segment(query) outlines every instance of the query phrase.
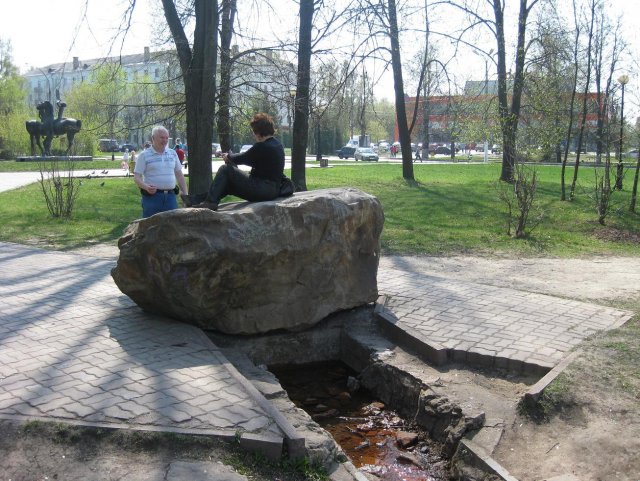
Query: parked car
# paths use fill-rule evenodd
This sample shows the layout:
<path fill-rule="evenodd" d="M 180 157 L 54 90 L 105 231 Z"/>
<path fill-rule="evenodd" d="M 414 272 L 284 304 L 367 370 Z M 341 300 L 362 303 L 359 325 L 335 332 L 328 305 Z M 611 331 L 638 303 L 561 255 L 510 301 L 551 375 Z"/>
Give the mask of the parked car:
<path fill-rule="evenodd" d="M 242 145 L 239 153 L 243 153 L 249 150 L 252 146 L 253 145 L 247 144 L 243 145 Z"/>
<path fill-rule="evenodd" d="M 130 152 L 134 150 L 138 150 L 138 148 L 133 144 L 126 143 L 121 145 L 120 146 L 119 150 L 122 152 L 124 152 L 127 150 L 131 151 Z"/>
<path fill-rule="evenodd" d="M 336 152 L 336 155 L 341 159 L 347 159 L 354 156 L 356 149 L 356 148 L 348 146 L 344 146 Z"/>
<path fill-rule="evenodd" d="M 381 140 L 378 144 L 378 152 L 381 153 L 388 152 L 390 148 L 390 144 L 385 140 Z"/>
<path fill-rule="evenodd" d="M 366 147 L 362 147 L 357 149 L 354 155 L 355 160 L 368 161 L 378 161 L 379 159 L 378 155 L 370 148 Z"/>
<path fill-rule="evenodd" d="M 103 152 L 118 152 L 120 149 L 119 143 L 114 139 L 99 139 L 99 150 Z"/>
<path fill-rule="evenodd" d="M 450 155 L 451 151 L 448 147 L 444 146 L 439 146 L 432 149 L 431 148 L 429 153 L 430 155 L 439 154 Z"/>
<path fill-rule="evenodd" d="M 491 153 L 494 154 L 498 154 L 502 153 L 502 149 L 501 145 L 495 144 L 491 147 Z"/>
<path fill-rule="evenodd" d="M 221 145 L 218 143 L 212 143 L 212 155 L 215 157 L 221 157 L 222 155 Z"/>

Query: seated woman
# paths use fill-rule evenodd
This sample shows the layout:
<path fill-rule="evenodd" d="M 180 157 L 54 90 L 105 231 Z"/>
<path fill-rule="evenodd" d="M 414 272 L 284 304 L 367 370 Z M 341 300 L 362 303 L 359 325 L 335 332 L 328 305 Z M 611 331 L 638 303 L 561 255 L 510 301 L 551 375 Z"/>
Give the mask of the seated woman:
<path fill-rule="evenodd" d="M 225 164 L 219 167 L 207 194 L 183 195 L 182 199 L 186 207 L 207 208 L 213 210 L 217 210 L 220 201 L 227 195 L 233 195 L 252 202 L 273 200 L 279 196 L 285 161 L 284 149 L 281 143 L 274 137 L 275 129 L 272 117 L 264 113 L 258 113 L 253 118 L 250 125 L 256 140 L 255 144 L 245 153 L 237 154 L 222 153 L 222 157 Z M 240 170 L 236 164 L 247 165 L 251 167 L 250 173 Z"/>

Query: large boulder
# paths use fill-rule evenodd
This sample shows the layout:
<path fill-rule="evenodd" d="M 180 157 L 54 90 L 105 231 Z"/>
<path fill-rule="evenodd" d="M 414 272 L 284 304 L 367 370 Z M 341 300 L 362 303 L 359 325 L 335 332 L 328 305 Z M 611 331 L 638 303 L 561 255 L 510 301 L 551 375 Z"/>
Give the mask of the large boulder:
<path fill-rule="evenodd" d="M 377 271 L 379 259 L 379 240 L 384 220 L 381 205 L 375 197 L 350 187 L 305 192 L 268 202 L 223 204 L 217 212 L 206 209 L 179 209 L 136 221 L 129 226 L 119 241 L 120 254 L 117 265 L 111 273 L 118 287 L 143 309 L 228 334 L 257 334 L 279 329 L 302 330 L 315 324 L 331 313 L 375 301 L 377 297 Z"/>

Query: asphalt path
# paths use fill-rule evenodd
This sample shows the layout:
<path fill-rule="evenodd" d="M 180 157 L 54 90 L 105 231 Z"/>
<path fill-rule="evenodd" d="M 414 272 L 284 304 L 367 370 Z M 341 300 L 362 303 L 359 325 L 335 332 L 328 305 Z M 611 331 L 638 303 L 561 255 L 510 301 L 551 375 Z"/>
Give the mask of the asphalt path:
<path fill-rule="evenodd" d="M 40 179 L 40 172 L 5 172 L 0 174 L 0 192 L 15 189 L 36 182 Z M 126 170 L 120 168 L 121 158 L 116 158 L 114 162 L 113 168 L 101 169 L 75 169 L 74 176 L 79 178 L 86 177 L 125 177 L 129 176 Z M 378 162 L 357 162 L 353 159 L 346 159 L 340 160 L 336 155 L 327 157 L 330 162 L 340 162 L 336 165 L 347 165 L 351 164 L 361 166 L 378 164 Z M 426 161 L 413 161 L 417 165 L 428 165 L 447 164 L 451 163 L 449 156 L 443 155 Z M 316 156 L 307 156 L 306 168 L 322 168 L 315 162 Z M 394 158 L 381 158 L 379 163 L 385 163 L 402 164 L 402 157 Z M 212 160 L 212 172 L 216 172 L 219 166 L 223 164 L 223 160 Z M 479 165 L 481 162 L 469 162 L 465 160 L 458 160 L 455 164 L 462 165 Z M 285 169 L 291 169 L 291 158 L 286 156 L 285 163 Z M 182 168 L 185 175 L 189 173 L 188 168 Z M 250 169 L 246 165 L 239 168 Z M 109 160 L 105 158 L 95 160 Z M 60 175 L 67 175 L 64 171 Z"/>

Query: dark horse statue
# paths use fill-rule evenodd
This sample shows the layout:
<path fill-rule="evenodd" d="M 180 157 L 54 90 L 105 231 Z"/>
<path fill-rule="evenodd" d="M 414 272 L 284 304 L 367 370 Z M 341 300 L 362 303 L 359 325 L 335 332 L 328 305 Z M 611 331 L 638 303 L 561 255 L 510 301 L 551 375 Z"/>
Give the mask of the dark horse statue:
<path fill-rule="evenodd" d="M 74 135 L 81 129 L 81 121 L 71 118 L 63 118 L 62 114 L 66 104 L 63 102 L 58 101 L 58 116 L 54 119 L 52 103 L 47 101 L 37 104 L 37 108 L 41 121 L 33 120 L 26 121 L 26 129 L 30 135 L 31 145 L 31 154 L 35 156 L 35 145 L 38 146 L 43 156 L 51 156 L 50 148 L 53 137 L 55 137 L 66 134 L 67 138 L 67 146 L 66 155 L 72 148 Z M 40 137 L 44 137 L 43 146 L 40 142 Z"/>

